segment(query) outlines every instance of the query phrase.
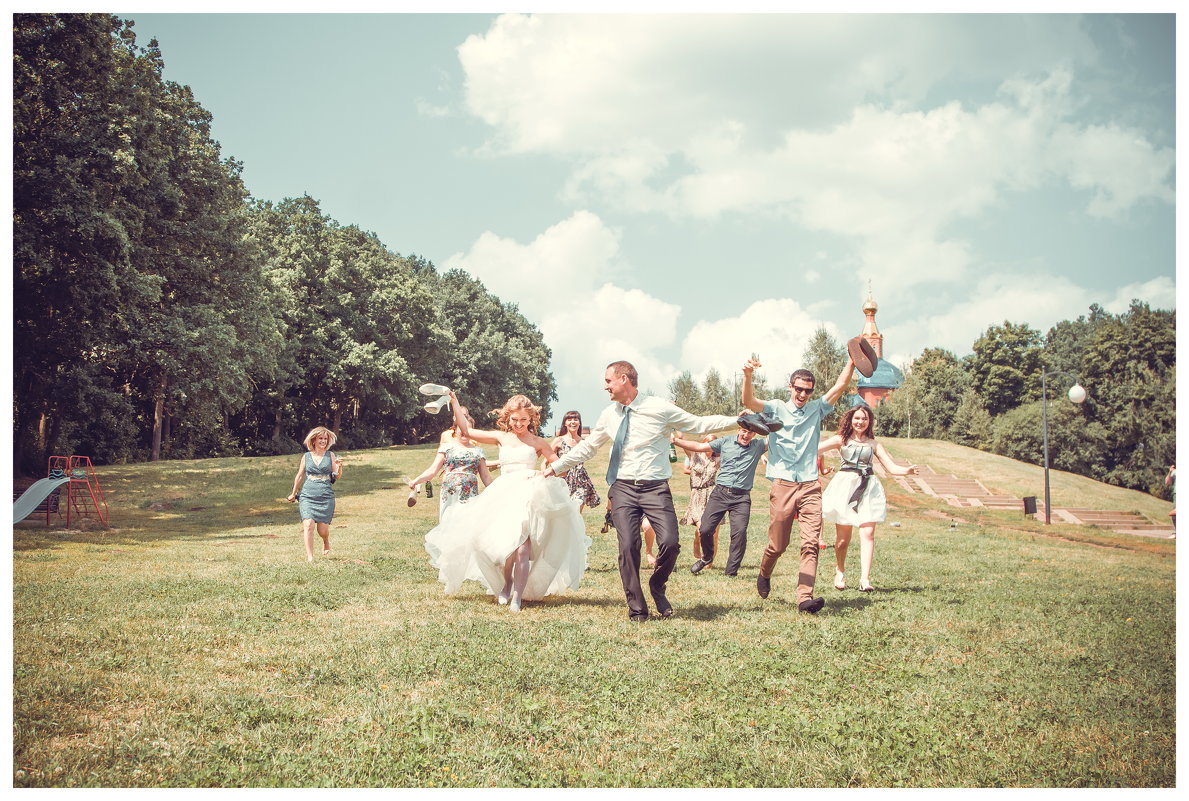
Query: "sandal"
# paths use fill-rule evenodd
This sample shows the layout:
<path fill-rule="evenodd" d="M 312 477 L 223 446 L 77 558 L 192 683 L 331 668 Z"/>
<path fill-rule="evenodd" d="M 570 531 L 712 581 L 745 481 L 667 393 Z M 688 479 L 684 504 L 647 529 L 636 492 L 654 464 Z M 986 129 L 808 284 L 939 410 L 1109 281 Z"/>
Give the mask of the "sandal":
<path fill-rule="evenodd" d="M 843 571 L 836 571 L 834 585 L 836 590 L 846 590 L 846 585 Z"/>
<path fill-rule="evenodd" d="M 875 587 L 868 582 L 860 579 L 859 590 L 862 592 L 873 592 Z"/>

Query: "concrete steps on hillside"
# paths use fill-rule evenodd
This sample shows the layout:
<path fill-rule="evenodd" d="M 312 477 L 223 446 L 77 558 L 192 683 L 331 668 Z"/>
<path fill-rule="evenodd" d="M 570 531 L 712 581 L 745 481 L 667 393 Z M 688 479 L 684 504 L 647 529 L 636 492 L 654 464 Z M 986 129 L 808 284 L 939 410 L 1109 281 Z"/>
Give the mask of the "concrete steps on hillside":
<path fill-rule="evenodd" d="M 960 508 L 983 508 L 1006 511 L 1025 511 L 1022 499 L 1009 496 L 992 494 L 979 480 L 939 475 L 926 465 L 917 465 L 920 473 L 914 476 L 889 476 L 877 464 L 876 473 L 894 481 L 908 492 L 925 494 L 945 500 L 949 505 Z M 1119 533 L 1160 538 L 1175 538 L 1175 527 L 1164 523 L 1155 523 L 1138 513 L 1107 510 L 1095 510 L 1080 508 L 1053 508 L 1051 514 L 1054 521 L 1078 525 L 1096 525 Z M 907 460 L 895 460 L 898 465 L 909 465 Z M 1039 514 L 1043 515 L 1043 503 Z"/>
<path fill-rule="evenodd" d="M 1087 525 L 1095 525 L 1121 533 L 1131 534 L 1140 536 L 1167 537 L 1175 533 L 1174 526 L 1167 524 L 1154 523 L 1146 517 L 1138 513 L 1132 512 L 1104 510 L 1096 510 L 1081 508 L 1053 508 L 1052 517 L 1059 517 L 1064 522 Z"/>

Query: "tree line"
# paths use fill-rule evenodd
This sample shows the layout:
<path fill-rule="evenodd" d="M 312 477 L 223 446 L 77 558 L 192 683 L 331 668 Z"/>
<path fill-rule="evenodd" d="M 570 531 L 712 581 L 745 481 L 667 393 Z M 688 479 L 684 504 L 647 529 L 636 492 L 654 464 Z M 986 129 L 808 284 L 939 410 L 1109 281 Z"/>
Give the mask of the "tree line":
<path fill-rule="evenodd" d="M 330 219 L 309 196 L 273 202 L 251 199 L 242 182 L 240 162 L 223 157 L 210 132 L 211 118 L 184 85 L 162 79 L 163 59 L 156 42 L 138 46 L 131 21 L 104 14 L 16 14 L 13 31 L 14 253 L 13 376 L 14 454 L 17 470 L 38 472 L 49 454 L 86 453 L 98 462 L 293 452 L 307 429 L 322 423 L 339 432 L 342 448 L 419 441 L 437 434 L 444 422 L 424 413 L 416 387 L 426 381 L 449 384 L 470 400 L 480 421 L 513 392 L 525 392 L 547 406 L 557 395 L 541 333 L 521 314 L 462 271 L 440 272 L 424 258 L 392 253 L 375 235 Z"/>
<path fill-rule="evenodd" d="M 424 413 L 416 388 L 421 382 L 447 383 L 469 399 L 480 423 L 511 394 L 521 391 L 548 406 L 558 396 L 542 334 L 518 311 L 461 270 L 441 273 L 426 259 L 391 252 L 375 235 L 333 220 L 308 196 L 275 202 L 251 198 L 241 179 L 242 164 L 223 155 L 210 133 L 211 118 L 185 86 L 162 79 L 163 57 L 155 41 L 139 47 L 130 21 L 103 14 L 16 14 L 13 31 L 14 460 L 19 471 L 40 472 L 48 454 L 87 453 L 97 462 L 296 452 L 305 430 L 322 423 L 339 433 L 342 448 L 417 442 L 434 436 L 446 421 Z M 1044 335 L 1022 323 L 990 326 L 962 359 L 943 349 L 927 349 L 907 367 L 905 383 L 878 411 L 878 428 L 884 434 L 943 439 L 1039 464 L 1041 460 L 1041 368 L 1050 372 L 1050 456 L 1054 467 L 1166 497 L 1162 478 L 1175 457 L 1175 315 L 1137 302 L 1118 316 L 1092 305 L 1088 316 L 1059 323 Z M 669 396 L 697 415 L 739 410 L 739 378 L 710 371 L 699 385 L 687 371 L 669 383 Z M 801 360 L 826 387 L 845 363 L 845 350 L 823 329 L 816 331 Z M 1090 392 L 1082 406 L 1064 401 L 1064 390 L 1076 379 Z M 757 397 L 783 392 L 784 376 L 774 390 L 757 375 Z"/>
<path fill-rule="evenodd" d="M 961 358 L 942 348 L 927 348 L 906 367 L 904 383 L 877 409 L 877 434 L 946 440 L 1038 465 L 1043 464 L 1042 383 L 1047 384 L 1051 467 L 1171 499 L 1163 478 L 1175 460 L 1175 392 L 1176 350 L 1175 311 L 1153 310 L 1145 302 L 1133 301 L 1126 312 L 1114 315 L 1093 304 L 1086 315 L 1057 323 L 1044 335 L 1026 324 L 1009 322 L 989 326 L 973 344 L 971 353 Z M 700 384 L 687 371 L 669 384 L 669 396 L 678 404 L 698 414 L 732 414 L 738 409 L 739 394 L 711 369 Z M 814 372 L 821 391 L 830 386 L 847 360 L 845 347 L 819 326 L 802 355 L 801 364 Z M 854 381 L 849 399 L 841 401 L 823 425 L 834 428 L 842 410 L 858 400 Z M 1066 392 L 1076 382 L 1088 391 L 1082 404 L 1069 402 Z M 763 377 L 757 373 L 757 398 L 774 397 Z M 774 395 L 787 400 L 783 376 Z"/>

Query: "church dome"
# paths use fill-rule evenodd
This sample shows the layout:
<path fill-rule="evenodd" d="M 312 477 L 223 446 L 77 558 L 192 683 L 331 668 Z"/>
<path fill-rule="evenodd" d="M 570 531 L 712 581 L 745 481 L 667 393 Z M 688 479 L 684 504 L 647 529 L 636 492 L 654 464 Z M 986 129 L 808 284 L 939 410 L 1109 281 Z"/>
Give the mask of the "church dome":
<path fill-rule="evenodd" d="M 902 385 L 904 378 L 903 372 L 886 360 L 880 358 L 873 373 L 870 377 L 859 376 L 858 388 L 889 389 L 896 389 Z"/>

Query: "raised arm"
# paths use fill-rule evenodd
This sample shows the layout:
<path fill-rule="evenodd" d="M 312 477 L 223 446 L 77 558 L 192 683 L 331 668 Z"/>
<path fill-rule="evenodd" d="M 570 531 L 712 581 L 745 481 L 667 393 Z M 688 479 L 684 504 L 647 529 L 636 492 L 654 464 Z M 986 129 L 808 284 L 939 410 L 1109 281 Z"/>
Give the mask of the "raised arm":
<path fill-rule="evenodd" d="M 848 356 L 846 364 L 841 371 L 835 384 L 824 394 L 824 399 L 829 405 L 833 406 L 842 395 L 851 379 L 855 368 L 855 362 Z"/>
<path fill-rule="evenodd" d="M 876 441 L 874 448 L 875 454 L 889 474 L 898 476 L 919 474 L 919 468 L 915 465 L 911 464 L 905 467 L 898 466 L 880 442 Z"/>
<path fill-rule="evenodd" d="M 469 439 L 486 444 L 500 444 L 501 440 L 498 432 L 475 429 L 471 429 L 465 415 L 461 412 L 461 407 L 454 392 L 450 391 L 449 395 L 455 423 L 463 439 Z"/>
<path fill-rule="evenodd" d="M 764 401 L 755 397 L 752 380 L 752 372 L 758 367 L 762 366 L 755 358 L 749 358 L 742 368 L 743 375 L 742 396 L 742 404 L 746 407 L 754 412 L 763 412 Z"/>
<path fill-rule="evenodd" d="M 718 415 L 695 416 L 671 404 L 671 408 L 668 413 L 668 425 L 671 430 L 683 431 L 697 435 L 708 434 L 737 428 L 738 422 L 738 416 Z"/>

